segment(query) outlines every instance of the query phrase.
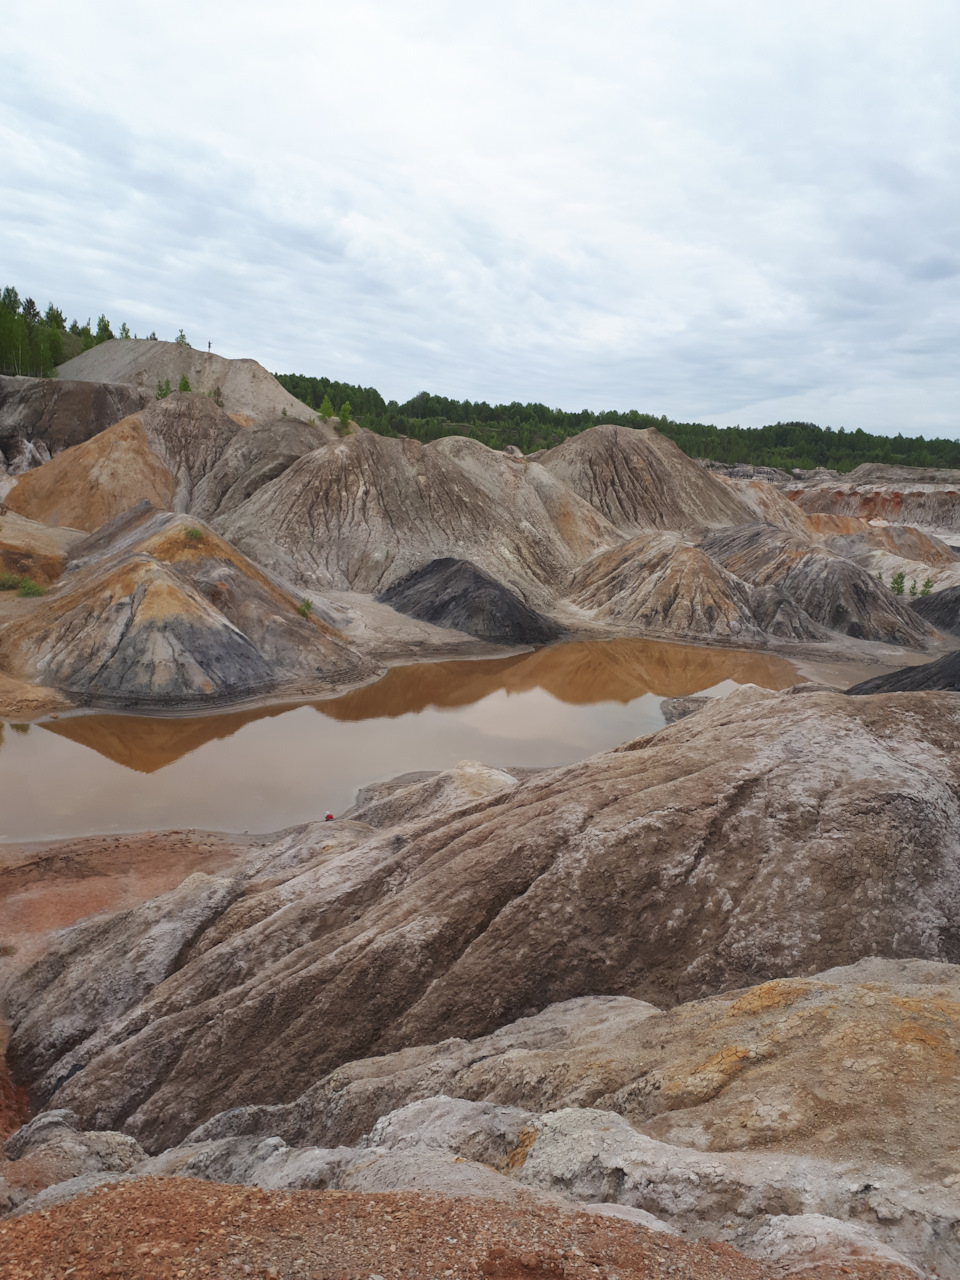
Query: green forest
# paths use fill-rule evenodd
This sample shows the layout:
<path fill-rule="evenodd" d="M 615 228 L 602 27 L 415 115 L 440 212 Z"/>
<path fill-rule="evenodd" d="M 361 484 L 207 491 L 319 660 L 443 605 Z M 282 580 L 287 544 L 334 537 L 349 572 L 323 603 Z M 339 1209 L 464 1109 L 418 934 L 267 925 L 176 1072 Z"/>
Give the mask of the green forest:
<path fill-rule="evenodd" d="M 722 427 L 699 423 L 684 423 L 635 411 L 570 412 L 535 403 L 491 405 L 485 402 L 457 401 L 423 392 L 402 404 L 385 400 L 377 390 L 298 374 L 276 374 L 282 385 L 304 403 L 318 411 L 326 397 L 337 407 L 349 400 L 355 422 L 383 435 L 413 437 L 424 442 L 448 435 L 468 435 L 495 449 L 514 444 L 526 454 L 557 445 L 565 439 L 599 423 L 614 423 L 633 428 L 657 428 L 690 456 L 725 462 L 807 469 L 824 466 L 844 473 L 865 462 L 960 469 L 960 440 L 874 435 L 859 429 L 850 433 L 803 422 L 777 423 L 758 428 Z"/>
<path fill-rule="evenodd" d="M 7 285 L 0 292 L 0 374 L 39 377 L 55 376 L 58 365 L 90 348 L 115 337 L 127 338 L 131 336 L 128 326 L 124 323 L 117 334 L 113 332 L 110 322 L 104 314 L 100 315 L 94 328 L 89 318 L 83 326 L 75 319 L 68 325 L 65 314 L 51 302 L 43 314 L 31 296 L 21 299 L 16 288 Z M 156 332 L 148 336 L 156 340 Z"/>
<path fill-rule="evenodd" d="M 571 412 L 536 403 L 496 404 L 454 400 L 424 392 L 403 403 L 385 400 L 378 390 L 319 377 L 279 373 L 274 375 L 290 393 L 317 412 L 324 406 L 337 412 L 348 403 L 351 416 L 362 426 L 387 436 L 407 436 L 426 442 L 448 435 L 468 435 L 497 450 L 514 444 L 526 455 L 558 444 L 569 437 L 602 422 L 637 428 L 655 427 L 690 456 L 725 462 L 807 469 L 822 466 L 846 473 L 865 461 L 928 467 L 960 468 L 960 440 L 874 435 L 859 429 L 849 432 L 804 422 L 777 423 L 757 428 L 721 427 L 699 423 L 685 423 L 636 411 Z M 116 334 L 104 313 L 95 323 L 71 321 L 51 302 L 42 313 L 33 299 L 8 286 L 0 290 L 0 374 L 55 377 L 57 365 L 108 339 L 132 337 L 125 322 Z"/>

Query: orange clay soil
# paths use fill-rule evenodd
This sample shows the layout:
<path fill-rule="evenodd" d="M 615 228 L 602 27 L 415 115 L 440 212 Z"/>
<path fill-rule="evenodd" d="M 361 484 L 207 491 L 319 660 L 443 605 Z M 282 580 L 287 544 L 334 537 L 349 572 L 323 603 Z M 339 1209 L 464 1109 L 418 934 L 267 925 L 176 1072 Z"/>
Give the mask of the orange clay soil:
<path fill-rule="evenodd" d="M 519 1193 L 513 1203 L 412 1193 L 274 1192 L 181 1179 L 148 1180 L 111 1185 L 51 1209 L 7 1220 L 0 1227 L 0 1270 L 5 1280 L 81 1277 L 268 1277 L 280 1280 L 365 1280 L 369 1277 L 510 1280 L 601 1280 L 682 1277 L 686 1280 L 771 1280 L 774 1273 L 724 1245 L 694 1244 L 620 1220 L 555 1208 Z M 806 1270 L 804 1277 L 857 1277 L 862 1280 L 906 1280 L 908 1272 L 896 1267 L 854 1264 Z"/>
<path fill-rule="evenodd" d="M 43 953 L 45 931 L 64 928 L 97 912 L 127 909 L 174 887 L 195 871 L 211 873 L 229 865 L 234 858 L 265 837 L 232 836 L 200 831 L 171 831 L 94 836 L 26 845 L 0 845 L 0 939 L 4 939 L 4 954 L 15 955 L 18 966 Z"/>

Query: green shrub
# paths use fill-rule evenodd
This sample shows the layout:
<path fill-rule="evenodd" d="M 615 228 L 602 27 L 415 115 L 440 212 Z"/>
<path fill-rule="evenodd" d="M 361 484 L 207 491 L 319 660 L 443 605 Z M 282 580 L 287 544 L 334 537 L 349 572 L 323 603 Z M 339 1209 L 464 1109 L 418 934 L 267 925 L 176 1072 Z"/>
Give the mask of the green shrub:
<path fill-rule="evenodd" d="M 191 392 L 191 385 L 186 375 L 185 374 L 181 376 L 178 385 L 178 392 Z"/>
<path fill-rule="evenodd" d="M 163 381 L 158 380 L 157 384 L 156 397 L 157 400 L 161 400 L 171 394 L 171 386 L 169 378 Z"/>
<path fill-rule="evenodd" d="M 297 607 L 297 611 L 302 617 L 306 618 L 310 616 L 313 606 L 311 601 L 305 598 L 301 602 Z"/>
<path fill-rule="evenodd" d="M 915 597 L 918 592 L 917 583 L 915 579 L 911 581 L 909 592 L 911 597 Z"/>
<path fill-rule="evenodd" d="M 35 582 L 27 576 L 21 579 L 17 588 L 17 595 L 20 597 L 39 597 L 46 594 L 46 589 Z"/>
<path fill-rule="evenodd" d="M 893 575 L 891 581 L 891 589 L 893 593 L 899 596 L 903 596 L 905 589 L 905 572 L 901 571 Z"/>
<path fill-rule="evenodd" d="M 212 391 L 207 393 L 209 398 L 213 400 L 218 407 L 223 408 L 224 403 L 221 389 L 218 384 Z"/>
<path fill-rule="evenodd" d="M 176 345 L 190 346 L 183 329 L 181 328 L 175 340 Z"/>
<path fill-rule="evenodd" d="M 333 405 L 328 394 L 324 396 L 319 410 L 320 416 L 324 419 L 329 419 L 334 417 L 335 413 Z"/>
<path fill-rule="evenodd" d="M 19 575 L 5 571 L 0 573 L 0 591 L 13 590 L 19 586 L 21 579 Z"/>
<path fill-rule="evenodd" d="M 185 538 L 192 542 L 197 543 L 203 540 L 204 536 L 203 530 L 194 526 L 186 529 L 184 533 Z"/>
<path fill-rule="evenodd" d="M 920 589 L 920 596 L 926 596 L 930 594 L 933 588 L 934 584 L 932 579 L 928 577 L 923 583 Z"/>

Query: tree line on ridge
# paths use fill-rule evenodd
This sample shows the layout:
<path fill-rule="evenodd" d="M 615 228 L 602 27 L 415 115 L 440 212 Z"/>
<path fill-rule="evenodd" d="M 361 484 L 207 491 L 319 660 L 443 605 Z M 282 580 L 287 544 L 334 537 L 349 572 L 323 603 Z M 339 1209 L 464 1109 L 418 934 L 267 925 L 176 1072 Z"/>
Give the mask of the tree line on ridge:
<path fill-rule="evenodd" d="M 424 391 L 402 403 L 387 401 L 377 389 L 304 374 L 275 374 L 282 387 L 323 416 L 342 415 L 344 409 L 362 426 L 386 436 L 407 436 L 426 442 L 450 435 L 469 436 L 496 450 L 512 445 L 527 454 L 558 445 L 566 439 L 602 422 L 637 428 L 653 427 L 675 442 L 688 456 L 724 462 L 808 469 L 822 466 L 845 473 L 866 462 L 960 469 L 960 441 L 940 438 L 877 435 L 858 429 L 850 432 L 805 422 L 779 422 L 756 428 L 718 427 L 711 424 L 680 422 L 635 410 L 569 411 L 534 403 L 490 404 L 484 401 L 455 400 Z M 71 321 L 51 302 L 43 313 L 31 297 L 21 299 L 17 289 L 9 285 L 0 291 L 0 374 L 53 377 L 59 364 L 108 339 L 134 337 L 124 322 L 116 334 L 104 313 L 95 323 Z M 186 344 L 182 328 L 175 341 Z M 156 341 L 155 331 L 145 336 Z"/>

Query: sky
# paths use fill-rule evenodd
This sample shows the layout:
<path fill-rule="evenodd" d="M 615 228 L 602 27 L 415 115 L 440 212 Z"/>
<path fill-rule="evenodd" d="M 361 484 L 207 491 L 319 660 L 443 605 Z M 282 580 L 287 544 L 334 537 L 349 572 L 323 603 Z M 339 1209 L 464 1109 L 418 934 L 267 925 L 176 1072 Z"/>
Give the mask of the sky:
<path fill-rule="evenodd" d="M 672 418 L 748 426 L 793 419 L 889 433 L 960 436 L 960 7 L 955 1 L 621 0 L 350 3 L 121 3 L 33 0 L 3 13 L 0 57 L 0 282 L 84 320 L 105 312 L 115 326 L 172 339 L 181 326 L 192 343 L 269 367 L 369 385 L 400 402 L 422 390 L 490 402 L 535 401 L 569 409 L 635 409 Z"/>

